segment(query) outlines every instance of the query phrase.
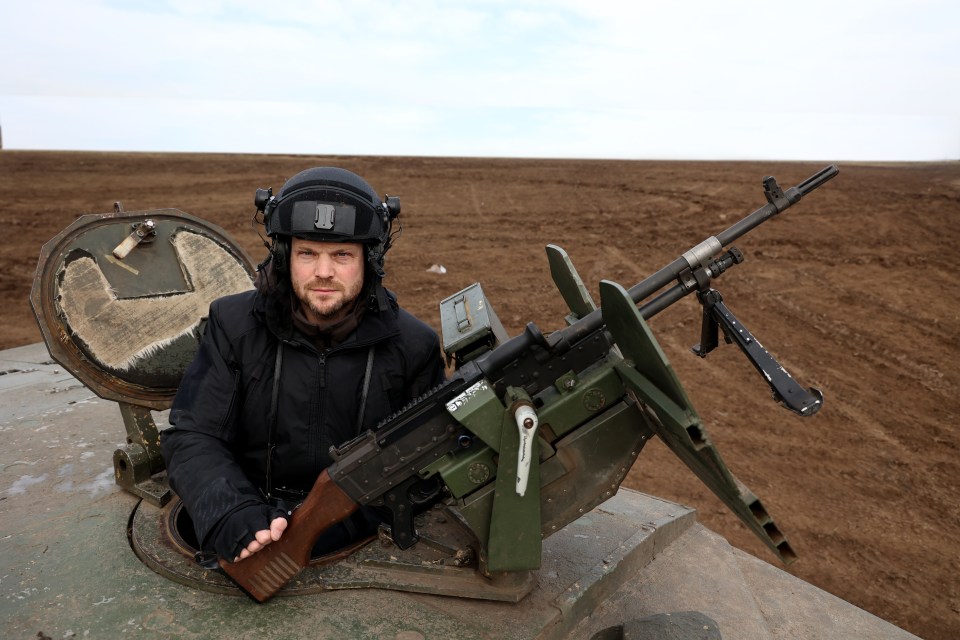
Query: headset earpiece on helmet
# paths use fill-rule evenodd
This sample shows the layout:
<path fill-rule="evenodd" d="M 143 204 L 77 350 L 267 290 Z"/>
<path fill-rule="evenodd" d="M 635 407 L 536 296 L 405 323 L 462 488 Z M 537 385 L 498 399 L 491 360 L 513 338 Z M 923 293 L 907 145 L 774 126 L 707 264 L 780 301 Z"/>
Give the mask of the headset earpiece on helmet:
<path fill-rule="evenodd" d="M 288 269 L 290 250 L 290 237 L 281 235 L 268 233 L 271 243 L 263 242 L 269 249 L 269 257 L 258 266 L 258 271 L 262 270 L 269 262 L 273 269 L 277 276 L 285 276 L 289 273 Z M 262 222 L 266 228 L 270 230 L 270 220 L 276 207 L 277 198 L 273 194 L 273 188 L 256 188 L 254 201 L 257 213 L 263 215 Z"/>

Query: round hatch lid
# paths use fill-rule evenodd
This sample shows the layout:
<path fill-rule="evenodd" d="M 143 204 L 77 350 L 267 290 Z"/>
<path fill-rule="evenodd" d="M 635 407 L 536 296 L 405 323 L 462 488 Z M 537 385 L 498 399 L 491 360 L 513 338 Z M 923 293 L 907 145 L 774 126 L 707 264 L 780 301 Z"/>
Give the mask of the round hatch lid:
<path fill-rule="evenodd" d="M 31 295 L 31 304 L 52 357 L 102 398 L 163 410 L 169 407 L 185 369 L 191 361 L 198 346 L 210 302 L 219 297 L 252 289 L 254 269 L 247 255 L 220 228 L 175 209 L 84 215 L 43 246 Z"/>

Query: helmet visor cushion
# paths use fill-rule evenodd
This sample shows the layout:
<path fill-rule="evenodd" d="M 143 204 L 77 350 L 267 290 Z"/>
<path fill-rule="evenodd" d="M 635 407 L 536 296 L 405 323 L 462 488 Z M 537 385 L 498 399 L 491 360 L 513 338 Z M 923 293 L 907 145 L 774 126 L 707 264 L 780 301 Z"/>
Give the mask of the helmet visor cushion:
<path fill-rule="evenodd" d="M 382 214 L 373 205 L 334 189 L 311 190 L 282 197 L 270 217 L 267 231 L 269 235 L 279 234 L 319 240 L 368 243 L 380 241 L 383 231 Z"/>
<path fill-rule="evenodd" d="M 308 237 L 312 235 L 321 235 L 348 239 L 352 239 L 357 232 L 356 225 L 357 211 L 355 206 L 346 204 L 322 202 L 309 200 L 300 200 L 294 202 L 290 217 L 290 235 L 302 237 Z"/>

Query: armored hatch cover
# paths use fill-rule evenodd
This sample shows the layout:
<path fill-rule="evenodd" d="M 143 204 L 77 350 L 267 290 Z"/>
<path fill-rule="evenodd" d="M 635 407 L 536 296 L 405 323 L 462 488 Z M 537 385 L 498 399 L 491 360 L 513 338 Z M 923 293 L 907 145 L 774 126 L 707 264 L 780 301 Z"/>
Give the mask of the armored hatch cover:
<path fill-rule="evenodd" d="M 248 256 L 218 227 L 175 209 L 123 212 L 119 205 L 114 213 L 84 215 L 43 246 L 31 295 L 31 304 L 51 356 L 98 396 L 118 402 L 127 432 L 126 444 L 114 452 L 115 481 L 130 491 L 160 506 L 171 498 L 164 479 L 153 477 L 164 469 L 159 449 L 158 431 L 150 411 L 168 409 L 184 371 L 196 351 L 210 302 L 219 297 L 253 288 L 253 268 Z"/>
<path fill-rule="evenodd" d="M 169 407 L 183 371 L 196 350 L 202 321 L 212 299 L 252 288 L 253 270 L 249 258 L 220 228 L 175 209 L 84 215 L 43 246 L 30 299 L 51 356 L 101 397 L 162 410 Z"/>

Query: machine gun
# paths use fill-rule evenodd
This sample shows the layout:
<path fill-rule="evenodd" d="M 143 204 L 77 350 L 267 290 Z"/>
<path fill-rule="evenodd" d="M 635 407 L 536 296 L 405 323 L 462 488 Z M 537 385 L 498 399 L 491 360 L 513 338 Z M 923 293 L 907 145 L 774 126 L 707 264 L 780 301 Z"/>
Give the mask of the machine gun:
<path fill-rule="evenodd" d="M 540 565 L 541 541 L 615 494 L 646 441 L 656 433 L 785 563 L 796 556 L 756 496 L 729 472 L 645 321 L 692 292 L 704 307 L 701 340 L 693 351 L 703 358 L 718 345 L 719 330 L 741 349 L 770 386 L 774 399 L 799 416 L 812 416 L 823 406 L 822 393 L 801 387 L 734 316 L 710 282 L 744 260 L 732 242 L 838 175 L 837 166 L 830 166 L 784 192 L 772 176 L 763 179 L 767 204 L 715 236 L 708 238 L 628 290 L 610 280 L 600 282 L 601 307 L 597 308 L 565 252 L 552 244 L 546 247 L 553 277 L 571 312 L 567 327 L 545 337 L 532 322 L 521 334 L 509 340 L 477 284 L 441 302 L 445 352 L 458 367 L 449 379 L 358 438 L 331 450 L 332 464 L 320 475 L 303 504 L 295 511 L 281 540 L 236 563 L 220 561 L 221 568 L 259 603 L 267 600 L 309 563 L 312 546 L 322 532 L 363 505 L 383 505 L 393 514 L 391 536 L 401 550 L 418 542 L 413 517 L 416 509 L 440 500 L 477 536 L 480 572 L 485 575 L 534 569 Z"/>

